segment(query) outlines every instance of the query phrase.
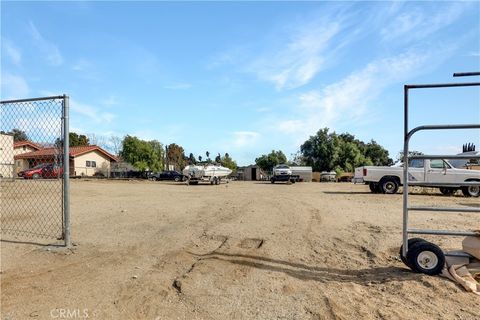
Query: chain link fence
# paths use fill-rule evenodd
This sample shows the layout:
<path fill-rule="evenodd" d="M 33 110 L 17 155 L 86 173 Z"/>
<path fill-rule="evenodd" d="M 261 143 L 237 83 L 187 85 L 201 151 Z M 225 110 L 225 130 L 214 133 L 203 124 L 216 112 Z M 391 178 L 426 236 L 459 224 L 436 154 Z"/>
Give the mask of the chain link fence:
<path fill-rule="evenodd" d="M 70 240 L 69 219 L 68 213 L 69 209 L 69 170 L 71 163 L 68 154 L 68 96 L 64 96 L 18 100 L 0 101 L 0 225 L 2 233 L 2 239 L 10 238 L 21 241 L 42 238 L 47 239 L 56 238 L 65 240 L 65 244 L 69 245 Z"/>

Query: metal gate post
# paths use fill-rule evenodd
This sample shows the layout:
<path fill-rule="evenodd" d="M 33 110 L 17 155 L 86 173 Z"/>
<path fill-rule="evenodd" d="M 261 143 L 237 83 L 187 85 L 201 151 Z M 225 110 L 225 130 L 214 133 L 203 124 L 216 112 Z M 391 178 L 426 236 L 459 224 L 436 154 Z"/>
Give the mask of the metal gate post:
<path fill-rule="evenodd" d="M 70 214 L 70 183 L 69 179 L 70 173 L 69 140 L 69 96 L 65 95 L 63 97 L 63 192 L 64 226 L 64 239 L 66 248 L 71 246 Z"/>

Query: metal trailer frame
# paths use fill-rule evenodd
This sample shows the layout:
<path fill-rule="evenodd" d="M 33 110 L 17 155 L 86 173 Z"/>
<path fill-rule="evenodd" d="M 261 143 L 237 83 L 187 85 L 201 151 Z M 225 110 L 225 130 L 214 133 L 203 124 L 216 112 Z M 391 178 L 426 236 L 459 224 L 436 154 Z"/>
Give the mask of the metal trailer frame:
<path fill-rule="evenodd" d="M 409 107 L 409 90 L 414 89 L 462 87 L 480 86 L 480 82 L 467 82 L 463 83 L 420 84 L 416 85 L 404 85 L 404 139 L 403 160 L 404 164 L 403 177 L 403 225 L 402 234 L 403 238 L 401 255 L 406 259 L 409 250 L 408 246 L 409 234 L 415 234 L 461 236 L 480 236 L 480 232 L 469 231 L 465 230 L 445 230 L 417 229 L 409 228 L 408 221 L 409 211 L 424 211 L 447 212 L 476 212 L 480 213 L 480 208 L 464 208 L 458 207 L 454 208 L 440 207 L 416 206 L 409 206 L 409 194 L 408 165 L 409 159 L 480 159 L 480 155 L 415 155 L 409 156 L 409 142 L 412 136 L 417 132 L 425 130 L 469 129 L 480 129 L 480 124 L 427 125 L 424 125 L 409 129 L 408 121 Z M 474 76 L 480 76 L 480 72 L 469 72 L 465 73 L 454 73 L 453 77 Z M 444 256 L 471 257 L 469 254 L 461 252 L 455 253 L 444 253 Z M 464 182 L 460 186 L 480 186 L 480 181 Z M 413 182 L 411 184 L 417 186 L 430 186 L 434 184 L 426 182 L 421 183 Z M 453 186 L 458 186 L 458 184 L 450 184 Z"/>

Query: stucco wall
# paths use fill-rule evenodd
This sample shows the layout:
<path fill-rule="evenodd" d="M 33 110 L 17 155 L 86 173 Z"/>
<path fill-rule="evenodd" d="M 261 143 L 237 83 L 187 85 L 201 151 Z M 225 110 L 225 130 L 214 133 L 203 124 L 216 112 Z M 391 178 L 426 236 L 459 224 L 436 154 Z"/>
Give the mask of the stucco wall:
<path fill-rule="evenodd" d="M 0 134 L 0 176 L 5 178 L 9 178 L 13 177 L 14 165 L 14 158 L 13 145 L 14 141 L 13 136 L 9 135 Z"/>
<path fill-rule="evenodd" d="M 14 155 L 22 154 L 35 151 L 38 149 L 35 149 L 29 146 L 25 145 L 26 146 L 21 146 L 15 147 L 13 151 Z"/>
<path fill-rule="evenodd" d="M 110 158 L 95 150 L 88 153 L 78 156 L 74 158 L 74 176 L 93 176 L 97 172 L 102 172 L 105 176 L 109 176 L 110 172 Z M 87 161 L 96 161 L 96 167 L 87 167 L 86 164 Z"/>

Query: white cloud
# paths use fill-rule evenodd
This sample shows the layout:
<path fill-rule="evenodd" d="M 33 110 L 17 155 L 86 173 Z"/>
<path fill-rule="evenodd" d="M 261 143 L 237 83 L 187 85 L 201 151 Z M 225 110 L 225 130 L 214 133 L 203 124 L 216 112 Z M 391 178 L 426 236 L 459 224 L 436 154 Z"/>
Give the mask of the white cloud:
<path fill-rule="evenodd" d="M 12 62 L 14 64 L 18 66 L 21 64 L 22 55 L 19 49 L 13 45 L 13 43 L 7 39 L 2 40 L 2 45 L 5 51 L 4 51 L 8 56 Z"/>
<path fill-rule="evenodd" d="M 77 71 L 85 71 L 86 69 L 90 69 L 92 66 L 91 62 L 87 60 L 82 58 L 83 59 L 79 59 L 72 67 L 72 70 Z"/>
<path fill-rule="evenodd" d="M 21 76 L 8 73 L 2 73 L 2 76 L 0 80 L 1 84 L 1 91 L 2 99 L 16 99 L 27 98 L 30 93 L 30 89 L 28 84 L 26 80 Z"/>
<path fill-rule="evenodd" d="M 327 86 L 320 90 L 314 90 L 298 95 L 299 105 L 295 107 L 294 112 L 298 115 L 288 119 L 278 120 L 270 127 L 276 130 L 288 134 L 292 134 L 301 140 L 323 127 L 334 127 L 339 124 L 357 124 L 361 122 L 365 122 L 364 118 L 369 118 L 373 110 L 369 110 L 369 105 L 388 87 L 397 83 L 402 83 L 420 74 L 428 72 L 447 56 L 450 51 L 437 49 L 434 54 L 426 52 L 410 52 L 387 58 L 372 61 L 362 69 L 353 72 L 343 79 Z"/>
<path fill-rule="evenodd" d="M 418 8 L 414 8 L 408 11 L 406 10 L 397 16 L 386 27 L 381 30 L 381 35 L 384 40 L 398 40 L 405 42 L 424 38 L 450 25 L 460 18 L 463 13 L 470 7 L 470 4 L 457 2 L 449 5 L 442 4 L 432 10 L 425 10 Z"/>
<path fill-rule="evenodd" d="M 259 133 L 251 131 L 238 131 L 233 133 L 234 138 L 233 139 L 233 144 L 235 147 L 239 147 L 239 148 L 247 146 L 251 146 L 256 143 L 256 142 L 260 135 Z"/>
<path fill-rule="evenodd" d="M 91 121 L 97 124 L 104 123 L 111 123 L 116 116 L 115 114 L 107 112 L 102 112 L 98 110 L 98 108 L 92 106 L 87 104 L 81 103 L 71 98 L 70 99 L 70 107 L 72 111 L 87 118 Z"/>
<path fill-rule="evenodd" d="M 116 97 L 112 95 L 107 98 L 101 101 L 101 104 L 108 107 L 111 107 L 118 104 L 118 101 Z"/>
<path fill-rule="evenodd" d="M 327 49 L 330 49 L 331 41 L 342 29 L 340 21 L 329 21 L 316 24 L 309 24 L 294 28 L 288 36 L 287 44 L 279 46 L 255 59 L 247 69 L 257 75 L 259 79 L 272 83 L 279 90 L 296 88 L 304 85 L 308 83 L 325 67 L 326 53 Z"/>
<path fill-rule="evenodd" d="M 57 46 L 43 37 L 34 24 L 31 20 L 29 23 L 29 30 L 35 44 L 38 48 L 45 56 L 45 58 L 49 64 L 56 66 L 63 64 L 63 58 Z"/>

